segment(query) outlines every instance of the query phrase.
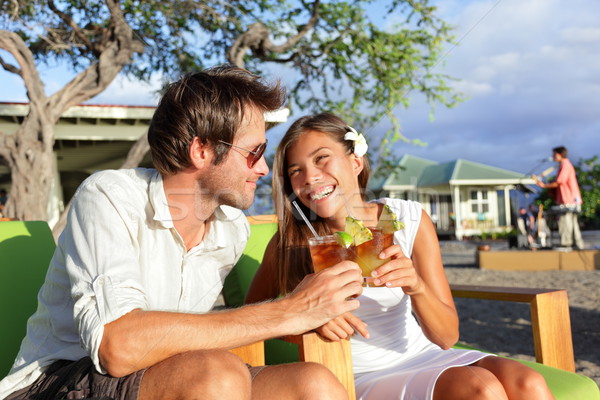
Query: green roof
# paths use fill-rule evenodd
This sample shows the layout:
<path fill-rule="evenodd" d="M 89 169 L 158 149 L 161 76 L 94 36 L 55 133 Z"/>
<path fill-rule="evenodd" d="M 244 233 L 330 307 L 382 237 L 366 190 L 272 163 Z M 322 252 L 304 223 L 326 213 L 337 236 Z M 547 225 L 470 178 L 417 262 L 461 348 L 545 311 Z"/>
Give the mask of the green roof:
<path fill-rule="evenodd" d="M 487 165 L 462 159 L 440 163 L 409 155 L 404 155 L 399 162 L 400 169 L 390 175 L 390 177 L 385 181 L 384 186 L 409 186 L 428 187 L 442 185 L 447 185 L 450 181 L 473 180 L 491 181 L 498 180 L 520 180 L 527 177 L 524 174 Z"/>
<path fill-rule="evenodd" d="M 501 179 L 521 179 L 526 177 L 524 174 L 483 164 L 461 159 L 455 161 L 456 164 L 452 178 L 454 180 L 469 180 L 484 179 L 488 180 Z"/>
<path fill-rule="evenodd" d="M 398 165 L 400 168 L 389 176 L 385 182 L 384 185 L 403 186 L 414 186 L 420 178 L 422 171 L 428 167 L 437 165 L 437 162 L 410 155 L 404 155 L 400 160 Z"/>

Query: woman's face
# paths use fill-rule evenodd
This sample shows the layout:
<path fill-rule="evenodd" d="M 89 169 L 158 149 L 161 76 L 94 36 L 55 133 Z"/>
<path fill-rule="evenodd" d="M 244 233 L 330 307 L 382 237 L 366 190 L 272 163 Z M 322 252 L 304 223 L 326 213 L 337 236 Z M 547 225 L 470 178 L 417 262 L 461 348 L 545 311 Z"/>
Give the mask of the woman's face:
<path fill-rule="evenodd" d="M 324 133 L 316 131 L 307 131 L 294 144 L 289 147 L 286 158 L 286 173 L 290 180 L 293 191 L 300 201 L 323 218 L 328 218 L 347 215 L 347 208 L 352 206 L 352 202 L 361 201 L 357 177 L 363 166 L 362 158 L 357 157 L 353 154 L 347 154 L 344 146 Z"/>

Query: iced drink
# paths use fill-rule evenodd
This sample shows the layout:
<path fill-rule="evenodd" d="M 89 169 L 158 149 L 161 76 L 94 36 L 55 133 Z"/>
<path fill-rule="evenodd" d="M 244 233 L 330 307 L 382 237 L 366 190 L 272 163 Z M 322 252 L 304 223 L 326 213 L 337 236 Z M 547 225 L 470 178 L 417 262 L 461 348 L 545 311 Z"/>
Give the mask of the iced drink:
<path fill-rule="evenodd" d="M 313 237 L 309 238 L 309 247 L 314 270 L 314 272 L 318 272 L 324 269 L 332 266 L 344 260 L 352 260 L 353 258 L 351 249 L 347 249 L 339 244 L 333 235 L 326 235 L 328 236 L 323 236 L 319 239 Z"/>
<path fill-rule="evenodd" d="M 371 272 L 388 261 L 390 259 L 379 259 L 378 256 L 384 249 L 393 245 L 393 234 L 383 234 L 381 230 L 382 229 L 369 227 L 373 235 L 373 239 L 359 245 L 355 248 L 356 258 L 355 260 L 362 270 L 362 274 L 367 283 L 372 282 Z M 374 286 L 376 285 L 370 284 L 368 286 Z"/>

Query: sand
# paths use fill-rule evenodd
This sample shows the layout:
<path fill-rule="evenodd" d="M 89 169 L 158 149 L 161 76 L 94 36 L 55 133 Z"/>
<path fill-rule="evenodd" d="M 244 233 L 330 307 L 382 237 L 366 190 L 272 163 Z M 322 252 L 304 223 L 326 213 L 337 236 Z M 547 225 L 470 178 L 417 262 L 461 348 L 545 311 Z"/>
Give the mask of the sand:
<path fill-rule="evenodd" d="M 550 288 L 566 289 L 569 297 L 569 303 L 576 368 L 576 372 L 591 378 L 600 386 L 600 270 L 592 271 L 504 271 L 482 270 L 475 267 L 475 253 L 478 243 L 463 241 L 440 242 L 447 277 L 450 283 L 521 287 Z M 535 361 L 529 306 L 525 304 L 485 300 L 455 299 L 460 320 L 461 342 L 506 356 Z M 593 247 L 600 245 L 600 233 L 591 233 L 583 236 L 588 246 Z M 504 242 L 491 243 L 492 248 L 507 247 Z"/>

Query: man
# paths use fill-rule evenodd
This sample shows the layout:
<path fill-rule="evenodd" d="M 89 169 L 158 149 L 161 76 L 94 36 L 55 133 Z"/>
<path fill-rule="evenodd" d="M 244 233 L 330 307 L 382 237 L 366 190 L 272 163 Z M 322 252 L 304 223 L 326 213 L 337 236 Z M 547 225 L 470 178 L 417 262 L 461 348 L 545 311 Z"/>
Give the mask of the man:
<path fill-rule="evenodd" d="M 568 158 L 568 151 L 564 146 L 560 146 L 553 149 L 553 160 L 559 163 L 558 173 L 555 181 L 546 183 L 536 178 L 536 184 L 542 188 L 555 189 L 555 202 L 561 207 L 558 223 L 559 233 L 562 247 L 572 247 L 574 242 L 577 249 L 583 249 L 584 245 L 578 222 L 577 214 L 580 210 L 582 201 L 579 186 L 576 177 L 575 169 Z"/>
<path fill-rule="evenodd" d="M 227 65 L 187 76 L 168 87 L 154 115 L 148 133 L 155 170 L 140 169 L 98 172 L 80 186 L 73 200 L 67 226 L 61 236 L 40 296 L 38 310 L 28 323 L 28 332 L 10 375 L 0 382 L 0 398 L 17 399 L 42 398 L 46 399 L 103 397 L 132 400 L 200 398 L 205 399 L 336 399 L 348 396 L 342 386 L 328 370 L 318 364 L 302 363 L 261 368 L 249 367 L 226 349 L 278 336 L 305 332 L 359 306 L 351 297 L 361 292 L 360 269 L 353 263 L 341 264 L 303 281 L 295 292 L 277 301 L 210 314 L 228 272 L 239 258 L 249 235 L 249 225 L 239 209 L 252 206 L 257 180 L 269 172 L 262 154 L 266 145 L 264 112 L 281 108 L 285 97 L 278 85 L 268 86 L 247 71 Z"/>

